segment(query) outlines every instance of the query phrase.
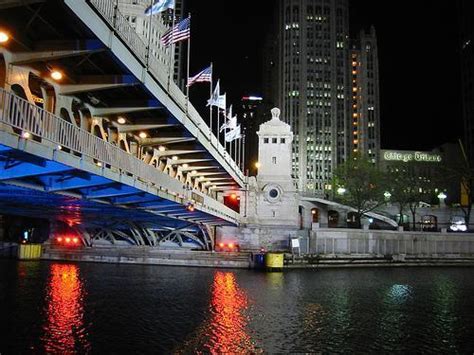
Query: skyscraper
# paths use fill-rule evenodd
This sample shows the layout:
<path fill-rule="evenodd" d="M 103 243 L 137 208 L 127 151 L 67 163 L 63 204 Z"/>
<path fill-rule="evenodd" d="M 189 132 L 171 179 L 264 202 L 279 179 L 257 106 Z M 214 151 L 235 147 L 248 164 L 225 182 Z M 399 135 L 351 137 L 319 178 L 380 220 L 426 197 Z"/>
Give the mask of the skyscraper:
<path fill-rule="evenodd" d="M 380 144 L 378 124 L 378 70 L 375 31 L 362 35 L 357 43 L 370 43 L 370 53 L 358 46 L 352 51 L 349 36 L 349 11 L 348 0 L 279 0 L 277 33 L 278 43 L 277 67 L 279 71 L 275 103 L 282 109 L 282 119 L 291 125 L 295 136 L 292 149 L 293 176 L 300 191 L 320 195 L 328 194 L 332 188 L 332 174 L 337 165 L 345 161 L 355 149 L 371 154 L 376 163 L 376 152 Z M 357 76 L 353 77 L 352 55 L 358 55 L 356 68 Z M 355 134 L 353 118 L 356 113 L 366 121 L 358 120 Z M 354 107 L 353 96 L 357 96 L 357 107 Z M 371 98 L 362 96 L 369 93 Z M 367 68 L 372 68 L 369 75 Z M 374 100 L 373 111 L 371 104 Z"/>
<path fill-rule="evenodd" d="M 374 164 L 379 160 L 380 142 L 380 115 L 379 82 L 378 55 L 375 28 L 371 27 L 369 31 L 361 30 L 358 37 L 353 43 L 351 54 L 351 105 L 352 118 L 351 129 L 352 133 L 351 146 L 354 153 L 358 152 L 368 156 Z"/>

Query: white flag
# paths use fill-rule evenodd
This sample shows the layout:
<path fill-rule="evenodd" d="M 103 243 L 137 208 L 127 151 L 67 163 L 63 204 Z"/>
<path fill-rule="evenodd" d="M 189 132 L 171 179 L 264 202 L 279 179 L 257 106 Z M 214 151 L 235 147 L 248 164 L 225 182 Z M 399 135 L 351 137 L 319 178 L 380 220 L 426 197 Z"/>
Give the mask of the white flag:
<path fill-rule="evenodd" d="M 228 119 L 220 128 L 220 132 L 221 132 L 226 129 L 232 129 L 230 130 L 236 129 L 237 125 L 237 116 L 233 116 L 235 117 L 228 117 Z"/>
<path fill-rule="evenodd" d="M 211 97 L 207 102 L 207 106 L 215 106 L 221 109 L 225 110 L 226 108 L 226 94 L 220 95 L 220 80 L 218 80 L 217 84 Z"/>
<path fill-rule="evenodd" d="M 241 137 L 241 127 L 240 125 L 235 128 L 225 133 L 225 140 L 226 142 L 230 142 L 234 140 L 242 138 Z"/>

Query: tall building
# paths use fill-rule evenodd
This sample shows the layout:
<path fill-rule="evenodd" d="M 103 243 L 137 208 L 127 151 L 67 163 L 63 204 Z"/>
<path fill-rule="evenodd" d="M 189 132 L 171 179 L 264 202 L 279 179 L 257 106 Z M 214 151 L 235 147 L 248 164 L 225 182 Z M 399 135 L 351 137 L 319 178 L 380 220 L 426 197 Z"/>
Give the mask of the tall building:
<path fill-rule="evenodd" d="M 472 0 L 458 0 L 458 15 L 459 31 L 460 49 L 462 96 L 462 104 L 464 127 L 464 143 L 470 163 L 474 165 L 474 4 Z"/>
<path fill-rule="evenodd" d="M 349 139 L 350 123 L 350 98 L 349 23 L 348 0 L 279 0 L 278 43 L 278 66 L 279 70 L 277 104 L 282 110 L 282 116 L 291 126 L 295 136 L 292 148 L 292 172 L 300 191 L 316 194 L 323 194 L 331 189 L 332 172 L 337 165 L 345 160 L 350 153 Z"/>
<path fill-rule="evenodd" d="M 145 16 L 145 11 L 151 4 L 152 0 L 118 0 L 118 6 L 120 11 L 129 22 L 143 41 L 145 43 L 149 44 L 152 49 L 152 55 L 155 55 L 156 48 L 163 48 L 167 54 L 167 59 L 164 65 L 168 65 L 172 55 L 170 52 L 171 47 L 164 48 L 160 41 L 161 36 L 168 28 L 172 26 L 173 20 L 173 10 L 168 10 L 157 15 L 149 16 Z M 184 51 L 186 46 L 182 46 L 184 42 L 179 42 L 174 47 L 174 81 L 179 87 L 184 87 L 183 80 L 185 80 L 183 75 L 184 71 Z M 183 18 L 183 0 L 176 0 L 175 5 L 175 24 Z"/>
<path fill-rule="evenodd" d="M 380 107 L 378 58 L 377 43 L 375 28 L 372 26 L 368 32 L 361 30 L 358 37 L 353 43 L 351 54 L 351 105 L 352 118 L 351 127 L 352 129 L 351 146 L 354 153 L 358 152 L 369 156 L 373 163 L 379 162 L 380 142 Z"/>

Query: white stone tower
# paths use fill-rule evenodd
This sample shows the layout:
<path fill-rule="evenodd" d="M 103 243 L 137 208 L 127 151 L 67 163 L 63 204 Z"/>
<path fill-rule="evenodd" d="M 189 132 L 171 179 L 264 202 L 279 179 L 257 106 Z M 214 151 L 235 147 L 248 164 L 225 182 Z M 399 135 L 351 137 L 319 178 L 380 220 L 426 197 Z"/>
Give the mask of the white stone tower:
<path fill-rule="evenodd" d="M 291 175 L 292 171 L 291 158 L 293 136 L 290 125 L 283 122 L 279 119 L 280 111 L 277 107 L 271 110 L 272 115 L 272 119 L 260 125 L 259 131 L 257 133 L 259 137 L 259 152 L 258 157 L 260 165 L 256 179 L 257 189 L 255 202 L 257 220 L 260 225 L 285 226 L 290 228 L 294 228 L 298 226 L 298 202 L 296 189 L 293 183 Z"/>

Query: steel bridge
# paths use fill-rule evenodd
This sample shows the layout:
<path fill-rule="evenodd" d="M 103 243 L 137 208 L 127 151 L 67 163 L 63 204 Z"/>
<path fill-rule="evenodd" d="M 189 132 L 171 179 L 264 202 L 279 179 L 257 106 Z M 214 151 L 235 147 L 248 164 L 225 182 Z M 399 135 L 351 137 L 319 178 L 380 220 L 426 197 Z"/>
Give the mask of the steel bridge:
<path fill-rule="evenodd" d="M 0 45 L 0 214 L 46 218 L 53 222 L 62 222 L 79 232 L 85 244 L 92 245 L 95 239 L 122 240 L 139 245 L 157 245 L 161 242 L 191 240 L 209 250 L 212 243 L 209 238 L 209 227 L 215 225 L 238 225 L 240 215 L 223 204 L 223 195 L 243 186 L 244 176 L 239 166 L 231 159 L 218 139 L 172 79 L 170 73 L 170 51 L 157 44 L 144 42 L 113 0 L 8 0 L 0 3 L 0 29 L 9 33 L 10 40 Z M 60 80 L 52 79 L 53 70 L 63 74 Z M 165 26 L 157 26 L 156 31 L 164 31 Z"/>

